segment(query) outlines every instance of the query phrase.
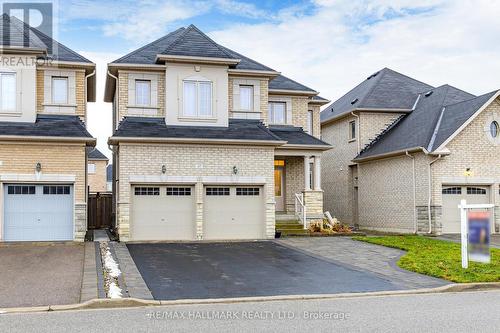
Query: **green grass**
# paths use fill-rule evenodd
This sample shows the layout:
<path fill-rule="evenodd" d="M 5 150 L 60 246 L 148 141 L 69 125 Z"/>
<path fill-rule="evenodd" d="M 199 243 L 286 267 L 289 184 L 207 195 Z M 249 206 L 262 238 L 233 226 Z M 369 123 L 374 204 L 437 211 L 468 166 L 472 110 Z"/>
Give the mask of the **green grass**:
<path fill-rule="evenodd" d="M 357 236 L 352 239 L 404 250 L 408 252 L 400 258 L 397 263 L 399 267 L 411 271 L 459 283 L 482 282 L 500 282 L 500 249 L 491 249 L 491 264 L 485 264 L 469 262 L 469 269 L 462 269 L 461 264 L 461 248 L 460 244 L 419 236 L 379 236 L 373 237 Z"/>

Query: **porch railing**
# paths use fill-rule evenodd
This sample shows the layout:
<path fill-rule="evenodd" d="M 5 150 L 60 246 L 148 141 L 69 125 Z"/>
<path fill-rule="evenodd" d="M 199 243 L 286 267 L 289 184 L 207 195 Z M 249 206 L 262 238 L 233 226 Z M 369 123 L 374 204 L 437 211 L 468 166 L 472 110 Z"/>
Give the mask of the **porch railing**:
<path fill-rule="evenodd" d="M 305 229 L 307 229 L 306 211 L 306 207 L 304 203 L 304 197 L 303 193 L 296 193 L 295 196 L 295 214 Z"/>

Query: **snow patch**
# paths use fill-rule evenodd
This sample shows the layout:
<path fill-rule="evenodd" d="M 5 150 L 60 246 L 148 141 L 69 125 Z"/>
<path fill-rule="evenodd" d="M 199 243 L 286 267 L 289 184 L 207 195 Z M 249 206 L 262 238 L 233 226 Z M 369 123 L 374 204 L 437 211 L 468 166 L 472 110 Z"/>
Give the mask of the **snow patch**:
<path fill-rule="evenodd" d="M 111 277 L 116 278 L 120 276 L 121 272 L 118 265 L 112 256 L 110 250 L 109 245 L 107 248 L 106 246 L 106 251 L 104 257 L 104 264 L 105 268 L 108 272 Z"/>
<path fill-rule="evenodd" d="M 122 298 L 122 290 L 117 285 L 114 281 L 111 281 L 108 287 L 108 296 L 111 298 Z"/>
<path fill-rule="evenodd" d="M 105 279 L 105 288 L 107 291 L 107 296 L 110 298 L 123 298 L 122 290 L 119 286 L 118 282 L 118 278 L 122 273 L 117 262 L 114 260 L 107 242 L 100 243 Z"/>

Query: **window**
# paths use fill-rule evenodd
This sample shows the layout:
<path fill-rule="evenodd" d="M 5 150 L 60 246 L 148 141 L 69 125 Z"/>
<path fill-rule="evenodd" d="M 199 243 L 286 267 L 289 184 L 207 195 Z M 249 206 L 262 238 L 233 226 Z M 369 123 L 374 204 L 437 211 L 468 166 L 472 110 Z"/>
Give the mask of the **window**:
<path fill-rule="evenodd" d="M 473 187 L 467 187 L 467 194 L 470 195 L 486 195 L 486 189 Z"/>
<path fill-rule="evenodd" d="M 15 186 L 8 186 L 8 194 L 11 195 L 34 195 L 35 193 L 35 186 L 27 185 L 19 185 Z"/>
<path fill-rule="evenodd" d="M 44 186 L 43 189 L 43 194 L 46 195 L 69 195 L 70 193 L 70 186 Z"/>
<path fill-rule="evenodd" d="M 500 130 L 500 126 L 498 122 L 496 121 L 492 121 L 490 125 L 490 134 L 493 138 L 497 138 L 499 136 Z"/>
<path fill-rule="evenodd" d="M 460 195 L 462 194 L 462 190 L 461 187 L 449 187 L 447 188 L 443 188 L 442 190 L 442 194 L 451 195 Z"/>
<path fill-rule="evenodd" d="M 353 140 L 356 139 L 356 121 L 350 121 L 349 124 L 349 140 Z"/>
<path fill-rule="evenodd" d="M 236 188 L 236 195 L 239 196 L 259 196 L 260 193 L 260 189 L 258 188 Z"/>
<path fill-rule="evenodd" d="M 208 118 L 213 116 L 212 109 L 212 83 L 208 81 L 195 81 L 187 80 L 184 81 L 183 94 L 183 116 L 188 117 L 193 117 Z"/>
<path fill-rule="evenodd" d="M 96 165 L 92 163 L 88 164 L 88 173 L 91 174 L 95 174 L 96 172 Z"/>
<path fill-rule="evenodd" d="M 286 122 L 286 103 L 284 102 L 270 102 L 269 105 L 269 123 L 274 124 L 285 124 Z"/>
<path fill-rule="evenodd" d="M 52 77 L 52 103 L 57 104 L 67 104 L 68 102 L 68 78 L 66 77 Z"/>
<path fill-rule="evenodd" d="M 308 134 L 313 135 L 313 111 L 311 110 L 308 111 L 307 122 L 307 130 L 306 130 Z"/>
<path fill-rule="evenodd" d="M 160 195 L 160 191 L 159 187 L 136 187 L 135 190 L 135 195 L 140 196 L 138 195 L 151 196 L 158 196 Z"/>
<path fill-rule="evenodd" d="M 141 106 L 150 106 L 151 104 L 151 81 L 149 80 L 136 80 L 135 83 L 136 97 L 135 95 L 136 101 L 136 105 Z"/>
<path fill-rule="evenodd" d="M 253 110 L 254 91 L 254 87 L 253 86 L 245 85 L 241 85 L 240 88 L 240 106 L 241 110 L 245 110 L 249 111 Z"/>
<path fill-rule="evenodd" d="M 166 195 L 169 196 L 190 196 L 191 194 L 191 188 L 187 187 L 167 187 L 166 191 Z"/>
<path fill-rule="evenodd" d="M 229 196 L 230 194 L 230 188 L 226 187 L 220 187 L 216 188 L 210 187 L 211 188 L 206 188 L 206 195 L 209 196 Z"/>
<path fill-rule="evenodd" d="M 1 105 L 0 106 L 1 110 L 8 111 L 16 111 L 16 73 L 0 73 L 0 101 Z"/>

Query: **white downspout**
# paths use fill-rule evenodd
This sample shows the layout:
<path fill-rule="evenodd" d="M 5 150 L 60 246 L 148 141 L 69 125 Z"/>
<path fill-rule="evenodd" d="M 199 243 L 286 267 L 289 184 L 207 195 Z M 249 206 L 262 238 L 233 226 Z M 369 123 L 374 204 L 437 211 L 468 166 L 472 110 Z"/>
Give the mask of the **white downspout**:
<path fill-rule="evenodd" d="M 116 83 L 115 90 L 115 94 L 114 98 L 117 99 L 116 102 L 112 102 L 114 103 L 113 111 L 117 114 L 114 115 L 114 121 L 112 134 L 115 130 L 118 125 L 118 119 L 117 119 L 119 115 L 119 106 L 117 105 L 119 102 L 119 84 L 118 77 L 114 75 L 113 75 L 108 69 L 107 74 L 114 79 Z"/>
<path fill-rule="evenodd" d="M 417 234 L 418 232 L 417 212 L 416 211 L 416 184 L 415 165 L 415 157 L 412 155 L 407 151 L 406 152 L 406 156 L 407 156 L 412 159 L 412 163 L 413 181 L 413 201 L 414 221 L 414 233 Z"/>
<path fill-rule="evenodd" d="M 357 155 L 359 155 L 361 151 L 360 134 L 360 119 L 359 115 L 356 115 L 353 110 L 351 113 L 352 117 L 353 115 L 356 119 L 357 118 L 356 124 L 357 124 L 356 128 L 357 134 L 356 132 L 357 138 L 356 137 L 357 142 Z"/>
<path fill-rule="evenodd" d="M 442 155 L 440 153 L 437 158 L 433 160 L 429 163 L 428 174 L 428 224 L 429 228 L 428 230 L 428 234 L 432 234 L 432 219 L 431 212 L 432 192 L 432 169 L 431 171 L 432 164 L 441 159 Z"/>
<path fill-rule="evenodd" d="M 88 79 L 96 74 L 96 70 L 94 68 L 93 72 L 85 76 L 85 83 L 84 87 L 85 91 L 84 96 L 85 94 L 85 123 L 86 125 L 88 121 L 87 114 L 87 104 L 88 86 L 87 88 L 88 83 Z"/>

